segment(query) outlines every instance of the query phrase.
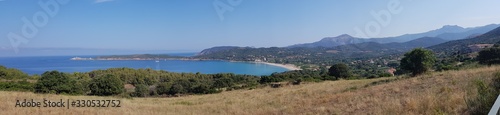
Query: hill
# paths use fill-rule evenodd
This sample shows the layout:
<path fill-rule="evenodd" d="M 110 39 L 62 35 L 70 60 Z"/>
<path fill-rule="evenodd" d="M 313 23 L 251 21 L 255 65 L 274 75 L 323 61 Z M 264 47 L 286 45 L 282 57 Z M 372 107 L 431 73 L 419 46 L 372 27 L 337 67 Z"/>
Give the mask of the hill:
<path fill-rule="evenodd" d="M 206 49 L 205 49 L 198 53 L 197 55 L 205 55 L 217 52 L 229 50 L 238 48 L 240 47 L 234 46 L 217 46 L 215 47 L 210 48 Z"/>
<path fill-rule="evenodd" d="M 347 34 L 343 34 L 336 37 L 326 37 L 322 39 L 319 41 L 311 43 L 298 44 L 290 46 L 288 46 L 288 48 L 303 47 L 313 48 L 316 47 L 333 47 L 343 45 L 354 44 L 358 43 L 369 42 L 369 40 L 368 39 L 356 38 L 351 36 Z"/>
<path fill-rule="evenodd" d="M 250 90 L 239 90 L 207 95 L 196 95 L 172 98 L 139 98 L 129 99 L 110 97 L 82 96 L 71 96 L 47 94 L 38 94 L 23 92 L 10 92 L 0 91 L 0 101 L 5 103 L 0 105 L 3 114 L 36 114 L 40 113 L 51 114 L 462 114 L 467 113 L 466 97 L 474 97 L 476 88 L 474 81 L 480 81 L 489 82 L 493 76 L 493 73 L 500 71 L 500 66 L 493 66 L 466 70 L 439 72 L 412 78 L 404 78 L 396 77 L 373 79 L 328 81 L 317 83 L 309 83 L 301 85 L 292 85 L 279 88 L 271 88 L 269 87 Z M 15 108 L 16 100 L 28 99 L 43 100 L 44 98 L 50 100 L 75 100 L 79 99 L 92 100 L 96 100 L 117 99 L 123 101 L 120 108 L 35 108 Z"/>
<path fill-rule="evenodd" d="M 353 44 L 338 46 L 331 49 L 342 51 L 373 51 L 371 52 L 379 51 L 383 51 L 394 50 L 394 52 L 405 52 L 414 48 L 423 47 L 427 47 L 435 45 L 448 41 L 440 38 L 432 37 L 422 37 L 424 38 L 420 38 L 406 42 L 400 43 L 395 42 L 389 43 L 384 43 L 384 44 L 373 42 L 369 42 Z"/>

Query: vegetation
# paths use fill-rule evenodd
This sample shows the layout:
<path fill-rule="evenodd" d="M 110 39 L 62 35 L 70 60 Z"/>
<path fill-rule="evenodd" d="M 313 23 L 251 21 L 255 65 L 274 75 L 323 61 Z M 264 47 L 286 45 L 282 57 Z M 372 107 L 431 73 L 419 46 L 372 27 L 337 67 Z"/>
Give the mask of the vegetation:
<path fill-rule="evenodd" d="M 350 68 L 345 64 L 341 63 L 333 65 L 329 69 L 329 74 L 330 76 L 334 76 L 337 79 L 342 78 L 346 78 L 351 77 L 351 75 Z"/>
<path fill-rule="evenodd" d="M 27 79 L 31 78 L 30 76 L 23 72 L 17 69 L 11 68 L 7 68 L 5 67 L 0 65 L 0 79 L 8 80 L 17 79 Z"/>
<path fill-rule="evenodd" d="M 134 93 L 130 96 L 137 97 L 144 97 L 150 95 L 149 89 L 148 86 L 147 86 L 143 84 L 139 84 L 135 86 L 135 90 Z"/>
<path fill-rule="evenodd" d="M 0 66 L 0 90 L 9 91 L 34 91 L 34 83 L 30 82 L 37 79 L 40 77 L 34 76 L 30 76 L 17 69 L 11 68 L 7 68 L 3 66 Z"/>
<path fill-rule="evenodd" d="M 261 76 L 259 81 L 261 84 L 265 84 L 274 82 L 291 81 L 295 81 L 299 80 L 303 81 L 316 82 L 326 80 L 334 80 L 327 75 L 327 71 L 325 70 L 314 71 L 312 70 L 297 70 L 293 71 L 289 71 L 280 73 L 274 73 L 269 76 Z"/>
<path fill-rule="evenodd" d="M 41 77 L 37 82 L 35 85 L 34 89 L 36 93 L 46 93 L 67 94 L 83 94 L 86 92 L 84 87 L 87 87 L 83 84 L 77 83 L 78 81 L 72 77 L 71 77 L 67 74 L 61 72 L 55 71 L 49 71 L 44 73 L 43 73 Z"/>
<path fill-rule="evenodd" d="M 478 54 L 477 59 L 480 62 L 478 63 L 490 65 L 495 64 L 500 64 L 500 47 L 494 47 L 492 48 L 487 48 L 479 52 L 479 56 Z"/>
<path fill-rule="evenodd" d="M 124 85 L 122 81 L 116 76 L 109 74 L 105 76 L 99 76 L 93 79 L 89 85 L 89 87 L 91 92 L 90 95 L 107 96 L 120 94 L 124 92 Z"/>
<path fill-rule="evenodd" d="M 0 82 L 0 90 L 7 91 L 33 91 L 34 89 L 34 84 L 30 82 L 26 81 L 28 80 L 22 80 L 24 81 L 20 81 L 14 82 L 16 81 L 4 82 Z"/>
<path fill-rule="evenodd" d="M 295 48 L 280 48 L 276 47 L 264 48 L 238 47 L 227 48 L 223 50 L 218 50 L 215 52 L 210 53 L 193 57 L 193 59 L 208 59 L 223 60 L 246 61 L 252 61 L 259 60 L 272 63 L 280 63 L 293 64 L 307 70 L 315 70 L 319 72 L 323 69 L 327 69 L 332 65 L 339 63 L 345 63 L 350 65 L 357 76 L 369 77 L 365 75 L 375 74 L 377 75 L 383 73 L 387 68 L 386 63 L 392 61 L 396 61 L 401 52 L 408 51 L 406 50 L 397 50 L 389 49 L 373 48 L 369 45 L 360 45 L 358 46 L 351 46 L 348 48 L 326 48 L 322 47 L 308 48 L 299 47 Z M 361 67 L 363 68 L 356 68 Z"/>
<path fill-rule="evenodd" d="M 142 98 L 126 99 L 114 97 L 88 96 L 73 96 L 46 94 L 39 94 L 27 92 L 8 92 L 0 91 L 0 101 L 5 103 L 0 105 L 3 114 L 28 114 L 33 113 L 68 114 L 78 114 L 82 113 L 91 114 L 162 114 L 166 113 L 173 114 L 471 114 L 468 108 L 467 98 L 474 98 L 477 94 L 477 86 L 474 81 L 479 79 L 488 85 L 493 77 L 493 73 L 500 71 L 500 66 L 494 65 L 490 67 L 485 67 L 455 71 L 448 71 L 438 72 L 422 75 L 418 77 L 388 77 L 372 79 L 327 81 L 316 83 L 306 83 L 299 85 L 292 85 L 279 88 L 279 89 L 267 87 L 250 90 L 239 90 L 209 95 L 201 95 L 185 96 L 173 98 Z M 68 109 L 54 108 L 29 108 L 15 109 L 16 99 L 33 99 L 38 102 L 44 98 L 51 100 L 67 99 L 74 100 L 78 99 L 93 100 L 98 100 L 117 99 L 122 101 L 122 107 L 110 109 L 84 108 L 72 108 Z"/>
<path fill-rule="evenodd" d="M 83 73 L 64 73 L 56 71 L 51 71 L 45 72 L 37 81 L 35 76 L 31 78 L 34 83 L 28 81 L 22 77 L 18 77 L 7 80 L 0 81 L 0 90 L 11 91 L 33 91 L 37 93 L 72 94 L 70 95 L 96 95 L 100 96 L 121 95 L 126 95 L 134 97 L 161 96 L 174 96 L 192 94 L 203 94 L 218 93 L 225 90 L 242 89 L 256 88 L 259 84 L 259 76 L 243 75 L 237 75 L 230 73 L 211 74 L 189 73 L 174 73 L 163 71 L 157 71 L 150 69 L 111 68 L 106 70 L 99 70 Z M 132 92 L 125 92 L 124 85 L 127 84 L 133 86 Z"/>
<path fill-rule="evenodd" d="M 477 89 L 477 94 L 474 98 L 470 98 L 467 100 L 467 104 L 468 108 L 471 113 L 472 114 L 483 115 L 488 114 L 488 113 L 496 100 L 500 93 L 500 72 L 495 72 L 492 81 L 488 84 L 487 85 L 484 81 L 478 80 L 475 81 L 475 82 Z"/>
<path fill-rule="evenodd" d="M 405 54 L 403 58 L 401 59 L 401 63 L 400 68 L 404 70 L 409 71 L 412 73 L 412 77 L 413 76 L 419 75 L 430 70 L 434 64 L 436 60 L 436 59 L 432 51 L 426 50 L 421 48 L 417 48 Z"/>

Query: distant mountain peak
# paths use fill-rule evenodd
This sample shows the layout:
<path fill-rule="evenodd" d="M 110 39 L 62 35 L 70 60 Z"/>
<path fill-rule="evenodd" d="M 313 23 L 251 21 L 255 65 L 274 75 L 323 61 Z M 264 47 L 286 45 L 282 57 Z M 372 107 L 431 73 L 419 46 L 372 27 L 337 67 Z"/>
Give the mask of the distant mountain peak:
<path fill-rule="evenodd" d="M 351 36 L 347 34 L 343 34 L 335 37 L 326 37 L 321 40 L 324 41 L 326 40 L 327 41 L 335 41 L 342 40 L 340 41 L 350 40 L 354 38 L 354 37 Z"/>
<path fill-rule="evenodd" d="M 337 38 L 353 38 L 353 37 L 347 34 L 344 34 L 337 36 Z"/>
<path fill-rule="evenodd" d="M 445 25 L 441 28 L 456 28 L 463 29 L 463 27 L 456 25 Z"/>
<path fill-rule="evenodd" d="M 465 28 L 462 27 L 457 25 L 446 25 L 441 28 L 436 30 L 443 32 L 453 32 L 451 33 L 461 32 L 465 31 Z"/>

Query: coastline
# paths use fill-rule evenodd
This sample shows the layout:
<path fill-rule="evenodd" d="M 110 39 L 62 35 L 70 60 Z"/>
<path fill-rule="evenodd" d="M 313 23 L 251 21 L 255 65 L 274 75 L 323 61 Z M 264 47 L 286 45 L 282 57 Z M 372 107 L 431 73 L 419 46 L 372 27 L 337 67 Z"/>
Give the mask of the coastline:
<path fill-rule="evenodd" d="M 176 60 L 193 61 L 206 61 L 213 60 L 217 60 L 219 59 L 201 59 L 183 58 L 164 58 L 160 59 L 148 58 L 88 58 L 75 57 L 70 59 L 71 60 L 77 60 L 75 61 L 82 60 L 104 60 L 108 61 L 117 60 L 117 61 L 124 60 Z M 290 71 L 297 70 L 302 70 L 301 68 L 293 64 L 284 64 L 274 63 L 259 61 L 242 61 L 224 60 L 220 60 L 219 61 L 238 62 L 247 62 L 251 63 L 264 64 L 284 68 Z"/>
<path fill-rule="evenodd" d="M 287 69 L 290 71 L 297 70 L 302 70 L 301 68 L 295 65 L 291 64 L 285 64 L 273 63 L 258 61 L 254 61 L 256 62 L 252 62 L 254 63 L 267 64 L 268 65 L 280 67 Z"/>

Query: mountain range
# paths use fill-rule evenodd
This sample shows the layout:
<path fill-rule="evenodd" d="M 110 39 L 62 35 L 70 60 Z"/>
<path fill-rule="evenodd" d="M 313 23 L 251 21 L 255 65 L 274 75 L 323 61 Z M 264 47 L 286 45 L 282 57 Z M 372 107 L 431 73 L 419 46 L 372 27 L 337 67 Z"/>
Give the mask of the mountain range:
<path fill-rule="evenodd" d="M 494 44 L 500 44 L 500 27 L 499 27 L 481 35 L 472 38 L 466 39 L 456 40 L 450 41 L 437 45 L 432 46 L 427 48 L 439 53 L 460 53 L 462 54 L 469 53 L 477 51 L 482 48 L 491 46 Z"/>
<path fill-rule="evenodd" d="M 405 42 L 401 43 L 394 42 L 390 43 L 386 43 L 368 42 L 353 44 L 344 45 L 338 46 L 331 48 L 340 51 L 369 51 L 386 50 L 390 50 L 405 51 L 420 47 L 427 47 L 443 43 L 448 41 L 441 38 L 433 37 L 424 37 L 420 38 Z"/>
<path fill-rule="evenodd" d="M 414 48 L 423 47 L 428 47 L 433 46 L 432 49 L 446 49 L 447 44 L 444 44 L 443 47 L 438 47 L 434 45 L 436 45 L 450 41 L 456 41 L 448 43 L 449 44 L 454 44 L 462 42 L 457 40 L 465 40 L 472 39 L 478 37 L 486 35 L 481 35 L 500 26 L 499 24 L 492 24 L 478 27 L 464 28 L 459 26 L 453 25 L 446 25 L 441 28 L 422 33 L 401 35 L 401 36 L 381 38 L 358 38 L 351 36 L 347 34 L 343 34 L 336 37 L 326 37 L 316 42 L 293 45 L 286 47 L 281 48 L 325 48 L 332 50 L 346 52 L 380 51 L 399 52 L 403 52 Z M 224 46 L 219 46 L 217 47 L 209 48 L 202 51 L 197 55 L 206 55 L 219 52 L 222 52 L 235 49 L 240 48 L 248 49 L 250 47 Z"/>
<path fill-rule="evenodd" d="M 410 41 L 421 38 L 427 37 L 431 37 L 440 38 L 447 41 L 453 40 L 457 40 L 467 38 L 469 38 L 480 35 L 496 28 L 500 26 L 500 25 L 496 24 L 487 25 L 478 27 L 464 28 L 459 26 L 453 25 L 446 25 L 441 28 L 422 33 L 412 34 L 407 34 L 399 36 L 392 37 L 378 38 L 361 38 L 353 37 L 349 35 L 345 34 L 334 37 L 326 37 L 316 42 L 310 43 L 299 44 L 288 46 L 289 48 L 298 47 L 334 47 L 342 45 L 354 44 L 361 43 L 370 42 L 383 43 L 381 44 L 388 43 L 401 43 Z"/>

